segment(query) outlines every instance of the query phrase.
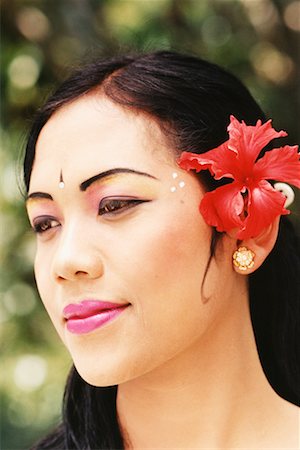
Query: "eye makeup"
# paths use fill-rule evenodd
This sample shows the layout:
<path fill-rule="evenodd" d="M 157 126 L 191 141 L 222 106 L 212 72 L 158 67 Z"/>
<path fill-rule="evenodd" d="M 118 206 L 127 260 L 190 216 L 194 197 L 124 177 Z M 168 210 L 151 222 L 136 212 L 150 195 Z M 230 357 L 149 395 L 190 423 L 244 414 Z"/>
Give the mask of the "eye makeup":
<path fill-rule="evenodd" d="M 100 216 L 109 215 L 118 215 L 138 205 L 139 204 L 151 201 L 152 200 L 146 200 L 121 196 L 117 197 L 108 197 L 104 198 L 100 201 L 99 208 L 98 212 Z"/>
<path fill-rule="evenodd" d="M 73 195 L 74 203 L 83 202 L 83 214 L 85 213 L 102 216 L 104 218 L 113 218 L 127 212 L 140 204 L 148 202 L 156 198 L 158 190 L 156 182 L 149 177 L 143 177 L 127 173 L 117 173 L 103 179 L 99 179 L 95 181 L 87 188 L 85 192 L 79 192 Z M 60 222 L 59 208 L 64 209 L 64 200 L 62 197 L 61 206 L 48 194 L 40 192 L 35 192 L 29 196 L 27 203 L 27 210 L 34 230 L 38 233 L 42 233 L 57 226 Z M 68 208 L 73 201 L 68 200 Z"/>
<path fill-rule="evenodd" d="M 32 227 L 34 232 L 38 234 L 40 234 L 44 233 L 49 230 L 50 230 L 59 226 L 61 224 L 54 217 L 48 216 L 40 216 L 33 220 L 33 222 Z"/>
<path fill-rule="evenodd" d="M 46 222 L 51 228 L 54 226 L 54 222 L 59 223 L 59 213 L 58 209 L 53 201 L 47 198 L 43 198 L 38 196 L 36 197 L 33 196 L 28 200 L 26 205 L 27 209 L 27 213 L 32 227 L 34 232 L 40 232 L 44 231 L 46 227 Z"/>
<path fill-rule="evenodd" d="M 116 208 L 116 201 L 125 202 L 126 200 L 128 207 L 137 205 L 136 204 L 151 200 L 157 196 L 158 186 L 150 179 L 134 176 L 127 174 L 118 174 L 103 180 L 99 180 L 93 183 L 86 191 L 87 202 L 92 209 L 97 209 L 103 211 L 102 206 L 108 202 L 113 200 Z M 127 207 L 124 203 L 123 208 Z"/>
<path fill-rule="evenodd" d="M 56 207 L 53 201 L 49 201 L 41 199 L 30 199 L 32 200 L 28 201 L 26 207 L 27 207 L 27 211 L 29 218 L 31 218 L 39 216 L 52 216 L 57 217 L 58 212 Z"/>

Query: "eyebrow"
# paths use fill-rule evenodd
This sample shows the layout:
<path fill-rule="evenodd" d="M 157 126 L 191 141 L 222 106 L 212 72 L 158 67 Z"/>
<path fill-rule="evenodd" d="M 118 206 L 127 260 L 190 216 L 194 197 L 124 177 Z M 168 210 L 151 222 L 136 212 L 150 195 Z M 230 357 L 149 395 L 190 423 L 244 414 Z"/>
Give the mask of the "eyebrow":
<path fill-rule="evenodd" d="M 88 179 L 80 184 L 80 190 L 85 192 L 88 187 L 89 187 L 95 182 L 101 179 L 102 179 L 121 173 L 128 173 L 151 178 L 157 180 L 157 178 L 150 174 L 132 169 L 126 168 L 116 168 L 103 172 L 102 172 Z"/>
<path fill-rule="evenodd" d="M 114 168 L 116 169 L 111 169 L 100 173 L 91 177 L 80 184 L 79 187 L 81 191 L 85 191 L 95 182 L 101 179 L 107 178 L 116 174 L 124 173 L 128 173 L 146 177 L 153 179 L 158 180 L 156 177 L 150 174 L 132 169 L 126 168 Z M 53 201 L 53 197 L 49 194 L 44 192 L 33 192 L 27 196 L 26 202 L 31 199 L 47 199 Z"/>
<path fill-rule="evenodd" d="M 26 199 L 26 203 L 29 199 L 33 199 L 37 198 L 42 199 L 46 199 L 53 200 L 53 198 L 50 194 L 42 192 L 34 192 L 30 194 L 29 194 Z"/>

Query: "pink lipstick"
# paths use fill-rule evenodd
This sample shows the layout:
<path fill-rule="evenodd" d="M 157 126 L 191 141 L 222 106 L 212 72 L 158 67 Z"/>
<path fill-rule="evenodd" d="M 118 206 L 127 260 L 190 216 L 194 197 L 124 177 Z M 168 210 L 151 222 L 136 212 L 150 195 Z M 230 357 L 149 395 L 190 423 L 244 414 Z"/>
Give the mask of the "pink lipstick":
<path fill-rule="evenodd" d="M 84 300 L 77 304 L 68 304 L 63 310 L 63 315 L 66 320 L 67 329 L 72 333 L 77 334 L 83 334 L 88 333 L 102 326 L 116 318 L 130 305 L 128 304 L 120 304 L 103 301 L 93 300 Z"/>

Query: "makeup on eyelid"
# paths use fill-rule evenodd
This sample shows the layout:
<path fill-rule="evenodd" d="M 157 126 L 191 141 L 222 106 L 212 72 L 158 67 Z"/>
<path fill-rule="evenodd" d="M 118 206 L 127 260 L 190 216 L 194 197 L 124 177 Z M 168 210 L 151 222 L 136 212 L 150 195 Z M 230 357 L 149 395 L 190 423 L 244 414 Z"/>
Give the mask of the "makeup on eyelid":
<path fill-rule="evenodd" d="M 45 199 L 36 199 L 32 198 L 27 204 L 27 212 L 30 219 L 33 220 L 39 216 L 49 216 L 58 217 L 58 209 L 52 201 Z"/>
<path fill-rule="evenodd" d="M 140 199 L 151 200 L 158 192 L 158 185 L 156 184 L 156 180 L 138 177 L 131 174 L 116 174 L 104 179 L 100 179 L 94 182 L 92 186 L 89 187 L 85 193 L 78 192 L 78 196 L 84 195 L 87 199 L 89 209 L 98 211 L 100 201 L 107 197 L 130 197 Z M 29 199 L 27 206 L 28 214 L 32 217 L 42 215 L 52 215 L 57 217 L 58 213 L 56 203 L 46 199 L 36 198 Z M 172 173 L 173 183 L 176 179 L 176 184 L 181 188 L 185 186 L 185 182 L 178 180 L 178 173 Z M 172 192 L 177 192 L 177 187 L 173 186 L 168 190 Z"/>
<path fill-rule="evenodd" d="M 103 180 L 98 180 L 84 193 L 79 192 L 76 194 L 76 198 L 87 198 L 87 208 L 98 212 L 100 201 L 107 197 L 130 197 L 138 199 L 144 199 L 151 200 L 155 195 L 157 191 L 157 188 L 151 179 L 137 177 L 126 174 L 117 174 Z M 27 209 L 29 217 L 34 218 L 38 216 L 50 215 L 58 218 L 59 203 L 53 202 L 49 200 L 40 198 L 31 198 L 27 204 Z"/>
<path fill-rule="evenodd" d="M 99 201 L 106 197 L 132 197 L 138 199 L 144 199 L 151 200 L 156 194 L 158 192 L 157 187 L 151 179 L 142 178 L 124 174 L 119 175 L 115 175 L 104 180 L 97 181 L 90 187 L 86 193 L 87 198 L 91 203 L 92 208 L 99 208 Z"/>

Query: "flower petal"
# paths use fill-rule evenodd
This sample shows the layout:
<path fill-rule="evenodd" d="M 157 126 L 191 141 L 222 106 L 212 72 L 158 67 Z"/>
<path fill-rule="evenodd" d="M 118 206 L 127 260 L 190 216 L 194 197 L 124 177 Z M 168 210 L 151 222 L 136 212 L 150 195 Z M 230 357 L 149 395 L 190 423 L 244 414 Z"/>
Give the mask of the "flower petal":
<path fill-rule="evenodd" d="M 247 212 L 248 214 L 244 222 L 242 229 L 238 232 L 237 237 L 239 239 L 249 239 L 257 236 L 280 215 L 289 214 L 289 211 L 284 208 L 286 198 L 283 194 L 277 191 L 266 181 L 262 181 L 247 190 L 249 195 Z"/>
<path fill-rule="evenodd" d="M 196 172 L 201 172 L 199 171 L 207 169 L 211 166 L 211 162 L 205 158 L 203 158 L 203 155 L 195 154 L 195 153 L 183 151 L 177 161 L 178 165 L 183 169 L 188 170 L 196 170 Z"/>
<path fill-rule="evenodd" d="M 273 139 L 288 135 L 285 131 L 276 131 L 271 124 L 271 120 L 263 124 L 259 119 L 255 126 L 247 126 L 243 121 L 239 122 L 235 117 L 231 115 L 229 129 L 229 140 L 218 147 L 201 154 L 183 152 L 178 162 L 181 168 L 188 170 L 194 169 L 198 172 L 207 168 L 216 180 L 226 177 L 235 179 L 233 183 L 225 185 L 205 194 L 200 205 L 200 210 L 205 220 L 208 224 L 216 227 L 218 231 L 228 231 L 238 227 L 237 239 L 246 239 L 258 236 L 263 230 L 273 222 L 276 217 L 290 212 L 284 208 L 286 199 L 284 195 L 274 189 L 265 179 L 270 179 L 290 183 L 300 187 L 300 164 L 297 146 L 286 146 L 266 152 L 264 156 L 258 160 L 257 159 L 262 149 Z M 247 191 L 246 196 L 241 195 Z"/>
<path fill-rule="evenodd" d="M 183 169 L 189 170 L 193 169 L 198 172 L 202 170 L 208 169 L 213 176 L 218 180 L 224 177 L 231 178 L 235 178 L 235 175 L 238 175 L 237 158 L 235 153 L 229 150 L 226 142 L 218 147 L 202 154 L 198 154 L 187 152 L 183 152 L 178 160 L 179 166 Z"/>
<path fill-rule="evenodd" d="M 274 149 L 265 153 L 265 155 L 257 161 L 254 167 L 254 177 L 261 179 L 270 179 L 290 183 L 300 188 L 300 163 L 298 151 L 298 146 L 290 146 L 286 145 L 286 146 Z"/>
<path fill-rule="evenodd" d="M 248 172 L 251 171 L 253 165 L 262 149 L 273 139 L 280 137 L 287 136 L 286 132 L 282 130 L 278 132 L 272 127 L 270 120 L 263 124 L 259 119 L 255 126 L 249 126 L 244 123 L 244 121 L 240 122 L 232 115 L 230 118 L 230 124 L 228 128 L 230 139 L 229 137 L 228 147 L 237 154 L 242 168 Z"/>
<path fill-rule="evenodd" d="M 212 226 L 216 227 L 218 231 L 228 231 L 234 228 L 240 228 L 244 225 L 239 215 L 243 212 L 244 206 L 244 202 L 243 197 L 240 191 L 240 185 L 234 182 L 229 184 L 222 186 L 211 192 L 205 194 L 200 204 L 200 211 L 207 223 Z"/>

